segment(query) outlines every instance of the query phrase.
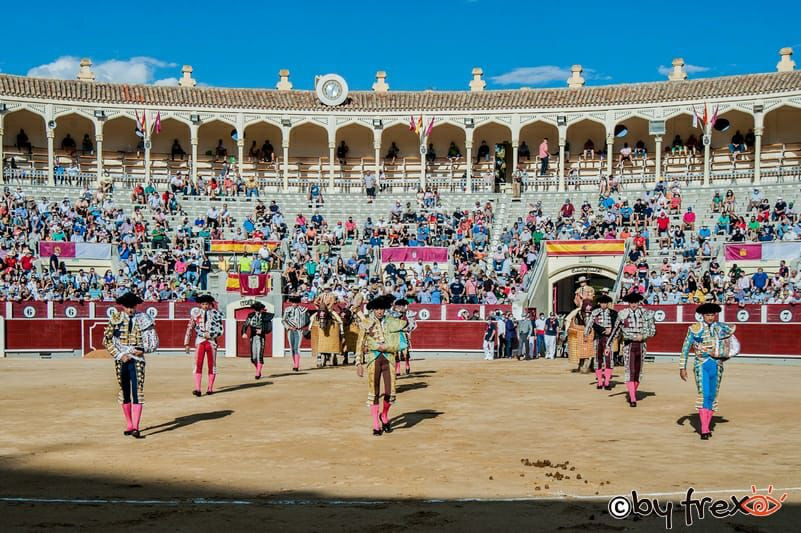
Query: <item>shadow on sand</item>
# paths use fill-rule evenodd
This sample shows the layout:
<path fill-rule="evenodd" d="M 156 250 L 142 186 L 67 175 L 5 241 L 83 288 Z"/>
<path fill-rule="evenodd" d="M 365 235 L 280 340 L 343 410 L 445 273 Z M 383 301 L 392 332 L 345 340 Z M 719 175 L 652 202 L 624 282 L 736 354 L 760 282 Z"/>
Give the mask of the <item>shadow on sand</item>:
<path fill-rule="evenodd" d="M 172 421 L 157 425 L 144 428 L 142 432 L 145 436 L 157 435 L 155 434 L 176 430 L 194 424 L 198 422 L 214 420 L 226 417 L 232 414 L 234 410 L 222 410 L 203 413 L 199 413 L 178 417 Z"/>

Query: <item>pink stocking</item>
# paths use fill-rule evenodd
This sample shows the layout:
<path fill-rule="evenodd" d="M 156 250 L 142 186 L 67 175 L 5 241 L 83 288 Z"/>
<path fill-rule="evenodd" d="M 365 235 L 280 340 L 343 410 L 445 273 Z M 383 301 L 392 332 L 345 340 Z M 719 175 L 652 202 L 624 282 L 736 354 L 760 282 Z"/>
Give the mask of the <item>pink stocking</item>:
<path fill-rule="evenodd" d="M 604 371 L 605 382 L 605 386 L 609 386 L 611 382 L 612 373 L 612 369 L 607 367 Z"/>
<path fill-rule="evenodd" d="M 136 404 L 132 404 L 132 415 L 133 429 L 138 430 L 140 422 L 143 406 L 140 402 Z"/>
<path fill-rule="evenodd" d="M 262 363 L 256 363 L 256 366 L 257 376 L 260 377 L 262 372 L 262 367 L 263 367 Z"/>
<path fill-rule="evenodd" d="M 597 386 L 599 386 L 599 387 L 603 385 L 603 380 L 602 375 L 603 371 L 600 369 L 596 369 L 595 372 L 596 377 L 597 381 Z"/>
<path fill-rule="evenodd" d="M 126 431 L 130 431 L 133 429 L 132 412 L 131 404 L 129 403 L 122 404 L 122 408 L 127 424 Z"/>
<path fill-rule="evenodd" d="M 392 403 L 385 401 L 383 403 L 382 417 L 381 418 L 384 424 L 389 423 L 388 413 L 390 409 Z"/>
<path fill-rule="evenodd" d="M 214 390 L 214 383 L 216 378 L 216 374 L 212 374 L 214 373 L 208 375 L 208 385 L 207 392 L 213 392 Z"/>
<path fill-rule="evenodd" d="M 709 433 L 709 420 L 708 416 L 709 410 L 700 407 L 699 411 L 699 415 L 701 423 L 701 434 Z"/>
<path fill-rule="evenodd" d="M 293 356 L 293 360 L 294 368 L 299 368 L 300 359 L 300 355 L 298 354 L 294 354 Z"/>
<path fill-rule="evenodd" d="M 634 384 L 635 391 L 638 390 L 640 382 L 639 381 L 635 381 Z"/>
<path fill-rule="evenodd" d="M 373 428 L 374 430 L 378 430 L 382 427 L 379 421 L 379 406 L 377 405 L 371 405 L 371 412 L 373 419 Z"/>
<path fill-rule="evenodd" d="M 400 369 L 401 365 L 400 361 L 396 361 L 395 366 L 395 372 L 396 374 L 400 373 Z"/>
<path fill-rule="evenodd" d="M 408 372 L 410 369 L 410 359 L 407 359 L 405 362 L 405 368 Z"/>
<path fill-rule="evenodd" d="M 195 391 L 199 392 L 201 388 L 202 374 L 200 373 L 196 373 L 194 374 L 195 384 Z"/>
<path fill-rule="evenodd" d="M 636 389 L 635 382 L 631 381 L 627 381 L 626 384 L 628 390 L 629 396 L 631 402 L 636 402 Z"/>

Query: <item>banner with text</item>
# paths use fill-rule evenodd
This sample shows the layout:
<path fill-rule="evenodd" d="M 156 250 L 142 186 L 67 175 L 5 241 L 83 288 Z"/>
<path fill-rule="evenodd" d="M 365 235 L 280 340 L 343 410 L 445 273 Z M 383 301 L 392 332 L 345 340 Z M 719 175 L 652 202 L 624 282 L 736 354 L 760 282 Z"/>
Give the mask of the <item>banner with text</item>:
<path fill-rule="evenodd" d="M 399 247 L 395 248 L 382 248 L 381 253 L 382 263 L 397 263 L 404 262 L 408 263 L 421 261 L 425 263 L 430 263 L 434 262 L 441 263 L 447 263 L 448 259 L 448 248 L 444 247 Z"/>
<path fill-rule="evenodd" d="M 112 245 L 100 243 L 66 242 L 58 241 L 40 241 L 39 246 L 39 253 L 40 257 L 48 257 L 55 255 L 62 259 L 79 259 L 110 260 L 112 255 Z"/>

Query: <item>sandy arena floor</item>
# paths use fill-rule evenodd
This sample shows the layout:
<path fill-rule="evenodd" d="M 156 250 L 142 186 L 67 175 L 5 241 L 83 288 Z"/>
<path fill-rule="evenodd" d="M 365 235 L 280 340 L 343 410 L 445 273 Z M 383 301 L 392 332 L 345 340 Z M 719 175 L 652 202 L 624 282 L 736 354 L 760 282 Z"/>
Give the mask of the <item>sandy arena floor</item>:
<path fill-rule="evenodd" d="M 638 408 L 629 408 L 620 381 L 612 392 L 596 390 L 590 374 L 570 374 L 567 360 L 526 362 L 432 359 L 413 361 L 413 374 L 399 379 L 398 402 L 391 410 L 395 432 L 373 438 L 364 381 L 356 377 L 354 368 L 309 369 L 293 375 L 288 360 L 269 360 L 263 380 L 255 381 L 248 360 L 221 360 L 215 396 L 192 397 L 192 377 L 188 358 L 149 358 L 142 440 L 125 437 L 110 360 L 0 360 L 0 497 L 2 529 L 36 530 L 78 526 L 99 532 L 112 527 L 198 531 L 251 527 L 291 530 L 351 531 L 556 529 L 654 530 L 662 520 L 613 521 L 605 512 L 610 495 L 659 492 L 666 501 L 693 487 L 697 490 L 748 491 L 751 487 L 801 488 L 801 427 L 799 420 L 801 366 L 731 364 L 727 367 L 713 439 L 701 442 L 695 428 L 694 384 L 681 382 L 674 364 L 647 364 Z M 739 517 L 695 526 L 753 531 L 781 528 L 793 516 L 800 517 L 801 490 L 791 490 L 783 510 L 768 518 Z M 10 502 L 8 498 L 154 500 L 148 503 L 69 502 L 65 503 Z M 475 498 L 492 502 L 455 502 L 450 500 Z M 494 501 L 520 498 L 537 500 L 522 502 Z"/>

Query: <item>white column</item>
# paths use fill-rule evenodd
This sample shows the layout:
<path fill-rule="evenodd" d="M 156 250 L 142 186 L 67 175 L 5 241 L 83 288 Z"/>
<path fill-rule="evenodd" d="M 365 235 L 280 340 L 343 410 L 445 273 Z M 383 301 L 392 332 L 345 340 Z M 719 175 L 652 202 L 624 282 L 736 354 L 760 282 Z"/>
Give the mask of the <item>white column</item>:
<path fill-rule="evenodd" d="M 418 152 L 420 156 L 420 164 L 421 172 L 419 182 L 421 188 L 425 190 L 427 178 L 427 167 L 426 163 L 425 154 L 423 154 L 423 149 L 427 149 L 422 133 L 420 139 L 421 141 L 418 148 Z"/>
<path fill-rule="evenodd" d="M 101 133 L 96 133 L 95 138 L 96 162 L 96 171 L 97 175 L 96 180 L 96 184 L 99 184 L 101 182 L 103 175 L 103 170 L 104 166 L 102 152 L 103 154 L 103 136 L 101 128 Z M 96 129 L 98 126 L 102 128 L 102 123 L 98 123 L 100 124 L 96 124 Z"/>
<path fill-rule="evenodd" d="M 378 136 L 378 142 L 374 144 L 374 149 L 375 161 L 374 170 L 377 180 L 380 173 L 380 166 L 381 168 L 380 161 L 381 153 L 380 132 L 377 132 L 374 134 Z"/>
<path fill-rule="evenodd" d="M 4 135 L 3 120 L 3 116 L 4 115 L 0 114 L 0 178 L 4 177 L 4 161 L 3 140 Z"/>
<path fill-rule="evenodd" d="M 283 190 L 284 192 L 288 191 L 289 179 L 289 145 L 288 134 L 283 136 L 282 143 L 282 148 L 283 166 L 282 164 Z"/>
<path fill-rule="evenodd" d="M 518 147 L 519 139 L 512 139 L 512 147 L 513 151 L 512 152 L 513 159 L 512 163 L 512 172 L 516 172 L 518 167 L 518 157 L 519 159 L 518 151 Z"/>
<path fill-rule="evenodd" d="M 658 135 L 654 137 L 655 143 L 655 178 L 654 180 L 656 184 L 662 176 L 661 166 L 662 156 L 662 136 Z"/>
<path fill-rule="evenodd" d="M 466 168 L 466 182 L 467 192 L 472 192 L 472 141 L 466 141 L 465 146 L 466 156 L 465 160 Z M 472 130 L 470 133 L 472 134 Z"/>
<path fill-rule="evenodd" d="M 238 168 L 238 172 L 241 176 L 242 169 L 242 165 L 244 161 L 244 153 L 245 145 L 244 134 L 238 132 L 237 136 L 238 136 L 237 142 L 238 158 L 237 162 Z"/>
<path fill-rule="evenodd" d="M 763 128 L 755 128 L 754 131 L 755 138 L 754 153 L 754 182 L 757 183 L 761 182 L 761 146 L 762 142 Z"/>
<path fill-rule="evenodd" d="M 151 167 L 150 163 L 152 142 L 149 134 L 146 130 L 144 133 L 144 149 L 145 163 L 144 161 L 145 169 L 145 183 L 151 183 Z"/>
<path fill-rule="evenodd" d="M 190 128 L 191 159 L 190 163 L 191 167 L 191 179 L 193 183 L 197 183 L 197 172 L 198 150 L 198 127 L 195 125 L 190 126 Z"/>
<path fill-rule="evenodd" d="M 707 187 L 710 183 L 710 176 L 711 154 L 711 129 L 708 125 L 705 129 L 706 134 L 710 139 L 710 143 L 704 146 L 704 156 L 703 179 L 703 185 Z"/>
<path fill-rule="evenodd" d="M 55 162 L 54 149 L 54 139 L 55 133 L 54 129 L 48 127 L 46 132 L 47 138 L 48 162 L 48 166 L 47 170 L 48 174 L 48 183 L 51 185 L 55 185 L 54 167 Z"/>
<path fill-rule="evenodd" d="M 332 194 L 334 192 L 335 182 L 335 166 L 336 146 L 335 142 L 329 142 L 329 190 Z"/>
<path fill-rule="evenodd" d="M 559 143 L 559 158 L 558 181 L 558 191 L 562 193 L 565 189 L 565 155 L 566 157 L 565 148 L 565 139 L 560 136 Z"/>
<path fill-rule="evenodd" d="M 611 134 L 607 134 L 607 175 L 612 175 L 614 152 L 613 154 L 614 144 L 614 136 Z"/>

